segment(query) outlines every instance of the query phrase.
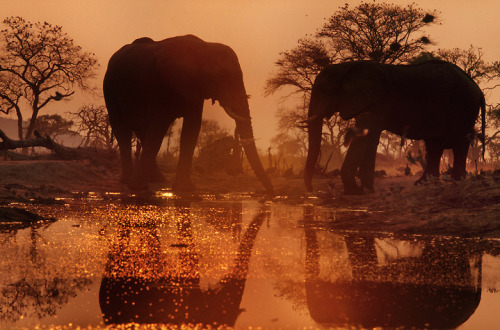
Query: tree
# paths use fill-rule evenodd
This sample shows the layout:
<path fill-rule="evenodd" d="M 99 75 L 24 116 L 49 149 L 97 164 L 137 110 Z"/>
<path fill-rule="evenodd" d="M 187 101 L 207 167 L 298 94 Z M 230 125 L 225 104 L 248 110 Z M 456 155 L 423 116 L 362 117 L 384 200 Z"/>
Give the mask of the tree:
<path fill-rule="evenodd" d="M 337 53 L 331 54 L 329 50 L 321 40 L 308 37 L 298 40 L 299 45 L 295 48 L 289 51 L 285 51 L 280 53 L 281 58 L 274 63 L 278 67 L 278 71 L 270 78 L 266 81 L 265 91 L 267 95 L 273 94 L 284 87 L 292 87 L 292 94 L 298 94 L 303 97 L 304 103 L 308 103 L 308 98 L 315 78 L 323 68 L 334 62 L 337 58 Z"/>
<path fill-rule="evenodd" d="M 74 123 L 73 121 L 65 119 L 61 115 L 56 114 L 52 115 L 44 115 L 38 116 L 34 129 L 54 140 L 61 135 L 78 135 L 78 133 L 72 130 Z"/>
<path fill-rule="evenodd" d="M 53 26 L 46 22 L 31 23 L 20 17 L 9 17 L 2 22 L 7 27 L 0 31 L 0 111 L 8 114 L 12 109 L 16 112 L 18 120 L 19 139 L 27 139 L 31 137 L 35 128 L 36 119 L 40 110 L 52 102 L 66 99 L 75 93 L 75 87 L 85 91 L 92 89 L 87 82 L 93 77 L 98 66 L 97 61 L 93 54 L 85 52 L 70 39 L 60 26 Z M 23 120 L 22 109 L 26 105 L 31 111 L 31 116 L 24 136 L 22 126 Z"/>
<path fill-rule="evenodd" d="M 84 138 L 81 144 L 84 147 L 89 147 L 108 149 L 112 149 L 116 147 L 114 141 L 107 111 L 105 106 L 83 105 L 77 113 L 72 114 L 76 121 L 77 126 L 76 131 L 84 136 Z"/>
<path fill-rule="evenodd" d="M 315 77 L 325 67 L 331 64 L 349 60 L 372 60 L 383 63 L 404 63 L 415 57 L 431 44 L 430 38 L 422 33 L 423 28 L 436 22 L 436 12 L 427 13 L 413 4 L 405 6 L 381 3 L 363 3 L 352 9 L 347 4 L 329 18 L 322 28 L 314 35 L 300 39 L 296 48 L 280 53 L 280 59 L 276 62 L 277 70 L 267 81 L 265 90 L 267 95 L 273 94 L 282 89 L 286 88 L 292 91 L 284 97 L 300 95 L 301 103 L 298 108 L 285 111 L 279 111 L 277 115 L 280 122 L 284 121 L 290 123 L 286 129 L 305 129 L 296 123 L 307 118 L 307 106 L 309 102 L 310 93 Z M 326 127 L 323 141 L 331 145 L 334 156 L 341 156 L 344 150 L 341 137 L 351 123 L 342 120 L 335 113 L 330 119 L 323 122 Z"/>
<path fill-rule="evenodd" d="M 429 37 L 421 33 L 422 28 L 436 22 L 436 12 L 427 13 L 413 4 L 402 6 L 391 4 L 363 3 L 351 10 L 348 4 L 341 8 L 337 14 L 333 15 L 317 34 L 318 37 L 327 38 L 341 60 L 371 60 L 382 63 L 392 64 L 406 62 L 424 49 L 431 43 Z"/>
<path fill-rule="evenodd" d="M 500 103 L 490 107 L 490 109 L 488 112 L 489 126 L 494 128 L 492 134 L 486 137 L 486 141 L 488 148 L 488 152 L 492 163 L 496 163 L 500 162 Z"/>
<path fill-rule="evenodd" d="M 268 149 L 269 167 L 270 168 L 278 173 L 288 170 L 292 167 L 298 168 L 296 165 L 303 163 L 302 162 L 303 157 L 305 157 L 307 150 L 304 144 L 304 140 L 300 138 L 295 137 L 283 132 L 273 137 L 271 141 L 273 146 Z M 271 151 L 274 147 L 274 152 L 272 154 Z"/>
<path fill-rule="evenodd" d="M 470 45 L 470 47 L 466 50 L 458 48 L 448 49 L 439 49 L 435 52 L 433 57 L 447 61 L 456 65 L 466 72 L 469 76 L 479 84 L 481 83 L 488 82 L 493 79 L 497 79 L 499 75 L 495 67 L 495 63 L 488 63 L 483 60 L 484 53 L 481 48 Z"/>
<path fill-rule="evenodd" d="M 226 129 L 221 127 L 217 121 L 209 119 L 204 119 L 202 121 L 198 139 L 197 147 L 198 153 L 204 148 L 211 144 L 215 141 L 222 138 L 230 136 L 229 131 Z"/>
<path fill-rule="evenodd" d="M 228 129 L 221 127 L 217 121 L 208 119 L 209 120 L 202 120 L 197 146 L 197 157 L 195 161 L 195 167 L 200 172 L 214 172 L 223 170 L 232 175 L 241 174 L 243 171 L 242 163 L 243 159 L 243 152 L 237 127 L 234 131 L 234 135 L 231 136 Z"/>

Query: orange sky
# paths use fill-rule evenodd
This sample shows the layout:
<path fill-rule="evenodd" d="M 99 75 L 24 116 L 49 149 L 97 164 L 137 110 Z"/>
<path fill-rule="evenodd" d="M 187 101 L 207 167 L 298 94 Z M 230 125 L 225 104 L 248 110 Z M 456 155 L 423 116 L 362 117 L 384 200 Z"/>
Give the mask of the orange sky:
<path fill-rule="evenodd" d="M 238 54 L 243 72 L 247 91 L 252 96 L 250 103 L 257 143 L 262 148 L 268 148 L 270 139 L 275 135 L 275 111 L 280 105 L 280 96 L 264 97 L 263 85 L 274 69 L 274 62 L 279 58 L 279 52 L 295 47 L 299 38 L 316 31 L 346 0 L 143 0 L 0 0 L 3 17 L 20 16 L 32 22 L 43 21 L 62 26 L 65 32 L 87 51 L 95 53 L 101 64 L 100 74 L 96 83 L 100 87 L 108 59 L 114 51 L 138 37 L 147 36 L 157 39 L 191 33 L 209 41 L 221 42 L 231 46 Z M 424 10 L 437 9 L 440 13 L 441 25 L 436 25 L 427 31 L 439 48 L 467 48 L 471 45 L 482 47 L 487 61 L 500 60 L 500 30 L 498 20 L 500 0 L 438 0 L 404 1 L 398 0 L 393 3 L 403 4 L 416 2 Z M 85 103 L 103 104 L 102 99 L 91 99 L 76 95 L 71 101 L 47 107 L 44 113 L 75 111 Z M 230 128 L 235 127 L 231 119 L 219 108 L 205 110 L 206 117 L 220 119 L 222 124 Z M 353 8 L 361 1 L 348 1 Z"/>

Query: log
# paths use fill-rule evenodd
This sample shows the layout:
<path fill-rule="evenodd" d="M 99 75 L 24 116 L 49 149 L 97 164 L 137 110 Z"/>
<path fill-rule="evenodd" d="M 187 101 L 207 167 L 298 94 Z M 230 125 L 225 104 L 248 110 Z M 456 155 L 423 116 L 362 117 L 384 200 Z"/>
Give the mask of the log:
<path fill-rule="evenodd" d="M 106 159 L 109 159 L 111 154 L 115 155 L 116 154 L 112 149 L 111 151 L 105 150 L 100 150 L 93 148 L 76 148 L 66 147 L 55 142 L 48 136 L 43 136 L 36 131 L 35 132 L 35 138 L 24 140 L 13 140 L 6 136 L 6 134 L 0 129 L 0 139 L 4 140 L 0 144 L 0 150 L 13 150 L 18 148 L 35 147 L 43 147 L 53 151 L 56 158 L 62 160 L 82 160 L 87 159 L 93 161 L 99 162 Z"/>
<path fill-rule="evenodd" d="M 24 140 L 13 140 L 7 137 L 5 133 L 0 129 L 0 138 L 4 141 L 0 143 L 0 150 L 11 150 L 19 148 L 34 147 L 43 147 L 51 150 L 55 153 L 58 158 L 70 160 L 79 159 L 80 156 L 76 149 L 63 146 L 59 144 L 54 141 L 48 136 L 43 136 L 36 131 L 35 132 L 35 138 Z"/>

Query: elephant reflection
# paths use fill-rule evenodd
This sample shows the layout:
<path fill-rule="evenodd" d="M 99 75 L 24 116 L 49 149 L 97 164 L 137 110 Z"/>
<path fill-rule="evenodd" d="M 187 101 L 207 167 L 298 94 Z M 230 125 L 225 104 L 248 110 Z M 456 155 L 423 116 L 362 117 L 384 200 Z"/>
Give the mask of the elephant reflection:
<path fill-rule="evenodd" d="M 103 84 L 104 95 L 110 122 L 120 148 L 123 181 L 133 188 L 146 188 L 148 182 L 165 180 L 156 165 L 156 157 L 168 128 L 178 118 L 183 118 L 180 146 L 180 154 L 173 189 L 177 191 L 190 191 L 195 188 L 191 180 L 192 159 L 201 125 L 204 100 L 218 101 L 230 117 L 234 119 L 248 160 L 255 173 L 269 193 L 273 194 L 273 188 L 261 164 L 254 141 L 248 100 L 239 63 L 236 55 L 231 48 L 223 44 L 206 42 L 193 35 L 186 35 L 155 41 L 149 38 L 140 38 L 118 50 L 109 61 Z M 142 152 L 134 172 L 131 153 L 131 143 L 132 133 L 136 134 L 142 145 Z"/>
<path fill-rule="evenodd" d="M 117 243 L 111 247 L 99 294 L 99 301 L 106 324 L 142 323 L 225 325 L 232 326 L 241 312 L 240 305 L 245 286 L 249 263 L 254 242 L 265 217 L 264 212 L 258 213 L 250 224 L 241 240 L 238 252 L 231 269 L 214 288 L 201 289 L 200 282 L 199 257 L 193 242 L 193 236 L 190 219 L 190 208 L 185 206 L 175 208 L 180 211 L 176 216 L 177 223 L 178 241 L 167 249 L 161 246 L 155 226 L 135 228 L 125 226 L 121 229 Z M 176 255 L 174 264 L 167 264 L 164 256 L 169 253 Z"/>
<path fill-rule="evenodd" d="M 413 65 L 389 65 L 366 61 L 355 61 L 331 65 L 322 70 L 315 80 L 312 90 L 307 122 L 308 126 L 309 146 L 304 175 L 306 189 L 312 192 L 312 178 L 320 151 L 323 120 L 338 112 L 343 119 L 357 118 L 357 128 L 369 130 L 367 135 L 355 139 L 349 148 L 341 170 L 341 176 L 346 194 L 361 194 L 364 187 L 372 191 L 376 153 L 381 131 L 387 130 L 404 138 L 424 140 L 427 158 L 425 169 L 420 181 L 424 180 L 429 176 L 439 176 L 439 164 L 444 148 L 452 148 L 454 156 L 453 179 L 460 179 L 466 175 L 466 157 L 471 140 L 475 134 L 474 125 L 480 109 L 482 121 L 482 136 L 485 131 L 485 101 L 482 91 L 469 75 L 455 65 L 442 61 L 430 61 Z M 355 177 L 359 167 L 361 187 L 356 184 Z"/>
<path fill-rule="evenodd" d="M 376 242 L 381 242 L 373 237 L 359 234 L 347 234 L 344 239 L 350 269 L 350 273 L 334 278 L 328 274 L 327 267 L 320 267 L 320 245 L 316 230 L 306 227 L 306 293 L 307 305 L 311 316 L 317 323 L 341 326 L 369 328 L 454 328 L 465 322 L 474 312 L 479 304 L 481 296 L 481 256 L 468 252 L 463 243 L 444 239 L 425 240 L 415 247 L 414 254 L 406 258 L 397 257 L 385 263 L 380 262 L 376 250 Z M 310 210 L 306 210 L 306 219 L 311 214 Z M 469 261 L 475 261 L 472 267 Z M 330 261 L 334 258 L 328 257 Z"/>

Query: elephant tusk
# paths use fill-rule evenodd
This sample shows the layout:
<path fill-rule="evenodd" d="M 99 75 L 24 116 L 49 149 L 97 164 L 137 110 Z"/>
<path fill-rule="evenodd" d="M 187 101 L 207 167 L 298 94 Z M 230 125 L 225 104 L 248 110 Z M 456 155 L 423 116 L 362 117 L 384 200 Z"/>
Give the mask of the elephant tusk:
<path fill-rule="evenodd" d="M 244 117 L 239 115 L 235 113 L 228 107 L 223 107 L 223 108 L 228 115 L 236 121 L 241 122 L 251 122 L 251 118 L 249 117 Z"/>
<path fill-rule="evenodd" d="M 317 114 L 314 115 L 306 119 L 299 122 L 299 123 L 304 124 L 308 124 L 312 122 L 318 118 L 320 116 Z"/>

